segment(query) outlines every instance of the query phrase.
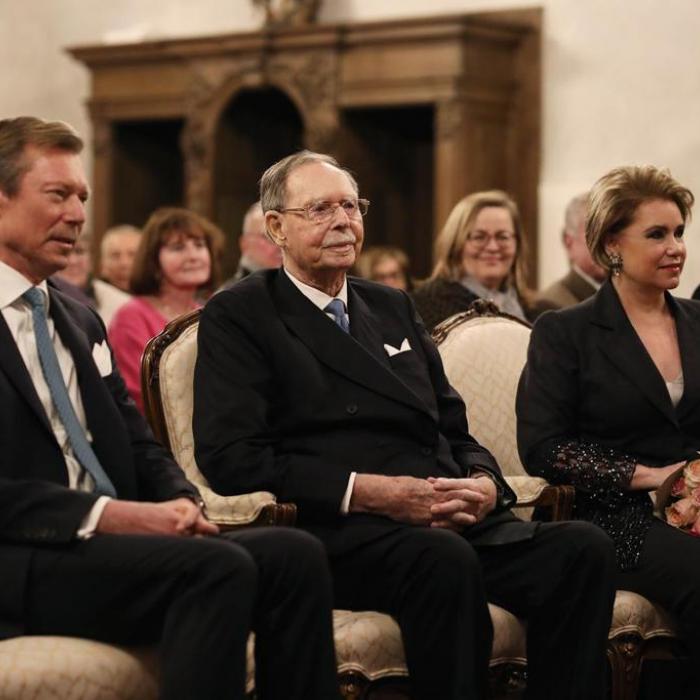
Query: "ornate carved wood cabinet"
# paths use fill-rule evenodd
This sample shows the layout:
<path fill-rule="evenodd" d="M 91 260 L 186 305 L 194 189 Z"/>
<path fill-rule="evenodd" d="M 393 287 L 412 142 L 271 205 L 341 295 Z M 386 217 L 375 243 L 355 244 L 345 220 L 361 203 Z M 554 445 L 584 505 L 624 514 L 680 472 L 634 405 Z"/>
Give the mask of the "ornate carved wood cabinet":
<path fill-rule="evenodd" d="M 150 211 L 161 204 L 184 204 L 214 219 L 235 241 L 243 212 L 256 199 L 258 176 L 273 161 L 301 147 L 330 152 L 356 172 L 363 194 L 373 202 L 366 220 L 367 242 L 402 245 L 411 255 L 416 273 L 423 276 L 430 270 L 432 239 L 457 199 L 474 190 L 495 187 L 507 189 L 518 199 L 529 235 L 536 234 L 540 146 L 540 9 L 399 21 L 328 25 L 136 44 L 71 48 L 71 54 L 91 68 L 92 84 L 89 107 L 94 129 L 94 230 L 97 239 L 107 226 L 124 221 L 141 225 Z M 230 244 L 228 263 L 233 266 L 236 248 Z"/>

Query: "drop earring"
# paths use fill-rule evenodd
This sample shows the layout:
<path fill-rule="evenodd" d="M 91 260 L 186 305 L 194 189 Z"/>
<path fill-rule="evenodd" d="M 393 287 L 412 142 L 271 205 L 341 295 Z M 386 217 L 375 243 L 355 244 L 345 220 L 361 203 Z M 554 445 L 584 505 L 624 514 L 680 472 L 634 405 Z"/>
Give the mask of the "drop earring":
<path fill-rule="evenodd" d="M 617 277 L 620 275 L 623 268 L 623 261 L 622 256 L 618 253 L 613 252 L 608 255 L 610 263 L 610 268 L 613 276 Z"/>

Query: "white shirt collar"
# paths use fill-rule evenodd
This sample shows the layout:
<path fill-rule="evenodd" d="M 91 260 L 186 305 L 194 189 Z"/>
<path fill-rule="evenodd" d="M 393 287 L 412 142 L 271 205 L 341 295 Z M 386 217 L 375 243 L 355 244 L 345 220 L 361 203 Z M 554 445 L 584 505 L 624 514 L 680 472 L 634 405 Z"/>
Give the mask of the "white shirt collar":
<path fill-rule="evenodd" d="M 602 283 L 597 281 L 589 275 L 584 272 L 576 265 L 572 264 L 573 271 L 577 274 L 587 282 L 596 290 L 600 289 Z"/>
<path fill-rule="evenodd" d="M 327 304 L 335 298 L 342 300 L 347 311 L 347 277 L 344 279 L 343 284 L 338 294 L 333 297 L 318 289 L 304 283 L 299 280 L 290 272 L 286 268 L 282 268 L 295 286 L 315 305 L 320 309 L 324 311 Z"/>
<path fill-rule="evenodd" d="M 48 287 L 45 279 L 40 284 L 35 285 L 19 272 L 2 261 L 0 261 L 0 310 L 6 308 L 14 303 L 29 289 L 33 286 L 37 286 L 44 294 L 46 298 L 46 306 L 48 309 Z"/>

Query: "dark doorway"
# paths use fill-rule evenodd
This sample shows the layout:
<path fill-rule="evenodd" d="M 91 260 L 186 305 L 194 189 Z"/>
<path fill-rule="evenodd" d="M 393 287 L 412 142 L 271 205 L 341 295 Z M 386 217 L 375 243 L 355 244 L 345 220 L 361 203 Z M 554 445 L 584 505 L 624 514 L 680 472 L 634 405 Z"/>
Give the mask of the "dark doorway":
<path fill-rule="evenodd" d="M 213 209 L 215 221 L 225 232 L 227 240 L 223 267 L 226 275 L 230 275 L 235 269 L 239 255 L 237 240 L 240 233 L 242 219 L 249 206 L 258 199 L 258 182 L 265 169 L 278 160 L 298 150 L 303 148 L 303 122 L 295 106 L 281 91 L 273 89 L 259 89 L 239 91 L 222 114 L 216 133 L 214 194 Z"/>
<path fill-rule="evenodd" d="M 184 163 L 180 146 L 180 136 L 184 123 L 182 119 L 167 120 L 156 120 L 119 122 L 114 124 L 114 167 L 112 185 L 112 209 L 110 225 L 126 223 L 141 227 L 155 208 L 162 206 L 184 206 Z"/>
<path fill-rule="evenodd" d="M 347 110 L 342 115 L 342 136 L 337 149 L 337 155 L 341 163 L 353 171 L 359 183 L 361 195 L 372 201 L 365 222 L 365 247 L 376 245 L 391 245 L 401 247 L 408 253 L 414 275 L 420 277 L 428 276 L 432 265 L 434 153 L 433 121 L 434 111 L 432 106 L 405 106 L 386 108 L 368 108 Z"/>

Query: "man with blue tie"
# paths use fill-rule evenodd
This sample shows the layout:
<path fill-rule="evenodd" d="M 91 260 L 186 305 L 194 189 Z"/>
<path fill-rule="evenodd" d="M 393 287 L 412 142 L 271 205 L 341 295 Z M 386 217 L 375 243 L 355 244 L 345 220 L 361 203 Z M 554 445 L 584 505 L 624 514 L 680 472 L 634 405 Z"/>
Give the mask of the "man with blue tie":
<path fill-rule="evenodd" d="M 508 511 L 515 498 L 492 455 L 469 435 L 463 401 L 449 385 L 437 351 L 405 292 L 347 275 L 363 243 L 363 218 L 370 204 L 359 196 L 356 180 L 330 156 L 302 151 L 272 165 L 261 178 L 261 199 L 269 234 L 282 250 L 283 269 L 256 273 L 210 299 L 199 326 L 193 427 L 198 465 L 218 492 L 231 494 L 264 488 L 298 505 L 298 524 L 320 538 L 328 551 L 338 608 L 390 612 L 400 625 L 415 700 L 480 700 L 488 696 L 487 673 L 493 635 L 486 601 L 494 602 L 528 620 L 528 698 L 540 700 L 596 700 L 605 696 L 605 647 L 614 595 L 612 544 L 597 527 L 579 523 L 523 523 Z"/>
<path fill-rule="evenodd" d="M 105 329 L 95 312 L 56 291 L 45 279 L 64 266 L 84 223 L 88 190 L 79 156 L 83 142 L 68 125 L 27 117 L 0 121 L 0 488 L 0 639 L 24 634 L 71 635 L 124 644 L 158 643 L 161 657 L 161 698 L 172 700 L 202 698 L 245 698 L 245 649 L 250 629 L 256 632 L 257 698 L 321 700 L 338 696 L 330 616 L 331 588 L 322 547 L 305 533 L 282 529 L 262 529 L 218 536 L 218 529 L 206 519 L 198 492 L 151 433 L 128 396 L 105 339 Z"/>

